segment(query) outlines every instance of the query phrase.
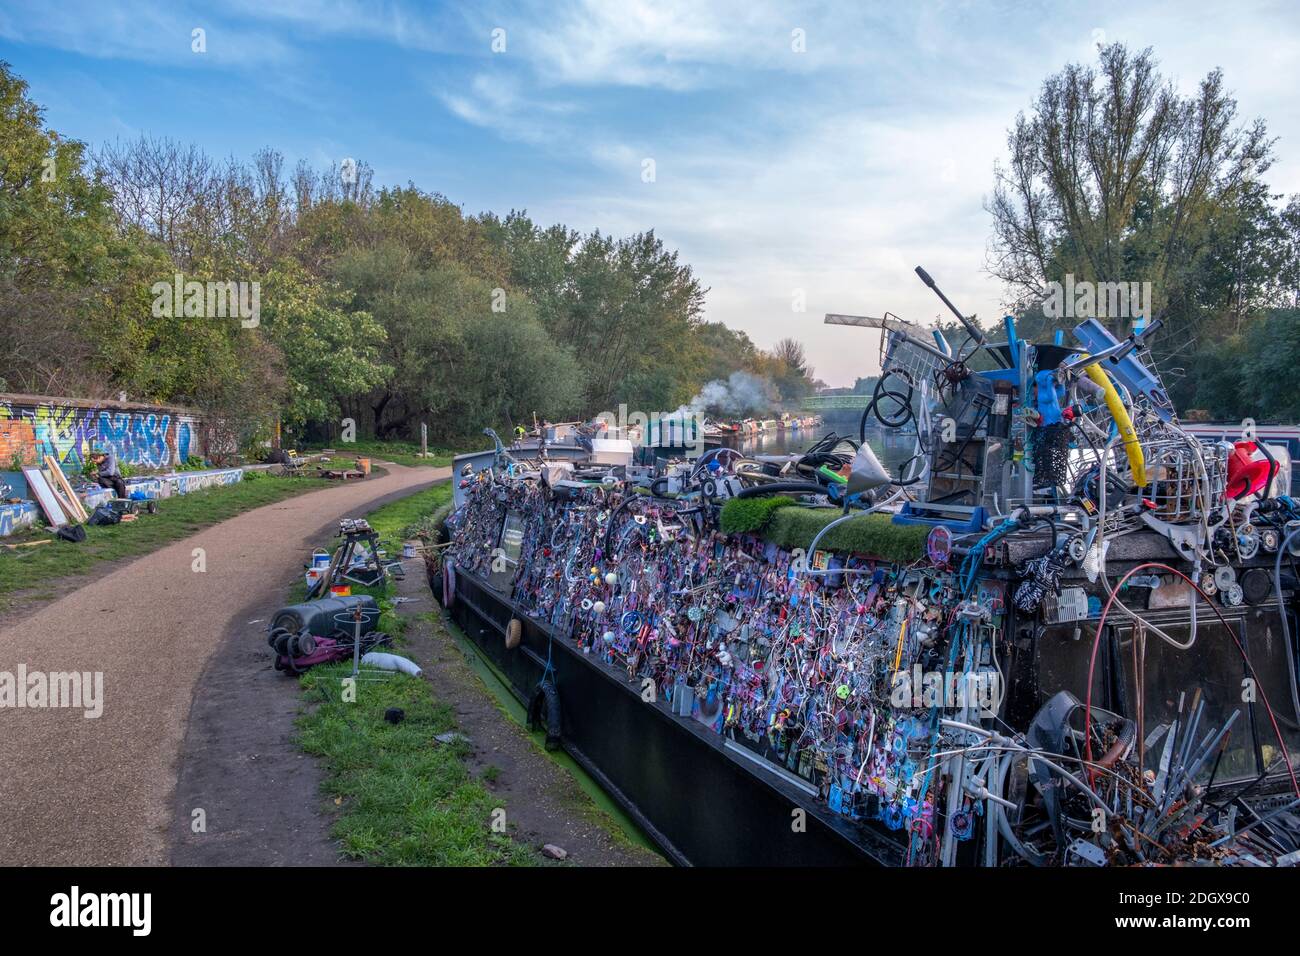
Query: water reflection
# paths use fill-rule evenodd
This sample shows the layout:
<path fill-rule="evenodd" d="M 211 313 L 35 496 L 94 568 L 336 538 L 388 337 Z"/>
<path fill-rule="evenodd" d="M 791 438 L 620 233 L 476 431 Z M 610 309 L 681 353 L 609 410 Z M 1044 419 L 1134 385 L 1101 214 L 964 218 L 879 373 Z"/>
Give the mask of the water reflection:
<path fill-rule="evenodd" d="M 824 425 L 812 430 L 795 430 L 772 431 L 745 440 L 736 447 L 745 455 L 786 454 L 802 453 L 831 432 L 857 440 L 857 427 L 837 423 Z M 868 431 L 867 439 L 883 465 L 896 475 L 900 468 L 915 454 L 914 435 L 901 433 L 897 430 L 874 429 Z"/>

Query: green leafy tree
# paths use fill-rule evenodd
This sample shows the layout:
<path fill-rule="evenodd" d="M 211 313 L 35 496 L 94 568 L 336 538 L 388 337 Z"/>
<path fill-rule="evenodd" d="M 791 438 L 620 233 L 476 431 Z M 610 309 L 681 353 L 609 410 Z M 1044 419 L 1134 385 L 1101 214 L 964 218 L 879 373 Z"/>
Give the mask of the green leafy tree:
<path fill-rule="evenodd" d="M 314 281 L 298 263 L 288 260 L 279 263 L 265 278 L 263 293 L 266 304 L 261 314 L 266 337 L 280 350 L 287 378 L 284 420 L 297 427 L 310 421 L 341 418 L 341 403 L 350 397 L 368 393 L 385 383 L 394 369 L 381 360 L 387 336 L 385 329 L 367 311 L 344 308 L 342 297 L 329 283 Z"/>

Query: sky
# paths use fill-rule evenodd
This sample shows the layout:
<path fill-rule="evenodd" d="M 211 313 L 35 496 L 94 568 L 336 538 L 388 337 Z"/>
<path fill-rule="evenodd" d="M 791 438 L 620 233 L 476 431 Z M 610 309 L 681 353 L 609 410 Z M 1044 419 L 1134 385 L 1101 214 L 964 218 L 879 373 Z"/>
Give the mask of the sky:
<path fill-rule="evenodd" d="M 893 314 L 928 324 L 943 308 L 912 272 L 922 264 L 962 310 L 988 321 L 1002 315 L 1004 288 L 985 270 L 991 221 L 984 205 L 1015 114 L 1029 108 L 1044 78 L 1070 62 L 1093 62 L 1099 41 L 1153 47 L 1163 72 L 1188 93 L 1210 69 L 1221 67 L 1244 121 L 1263 116 L 1276 139 L 1277 162 L 1265 178 L 1279 192 L 1300 194 L 1300 2 L 1277 2 L 864 2 L 800 4 L 650 0 L 449 4 L 352 0 L 230 0 L 218 3 L 1 0 L 0 56 L 27 80 L 52 129 L 92 145 L 147 134 L 194 142 L 216 156 L 246 158 L 265 145 L 322 167 L 350 158 L 372 165 L 377 186 L 413 184 L 446 196 L 470 213 L 525 209 L 536 222 L 623 235 L 653 229 L 708 286 L 705 318 L 744 330 L 762 348 L 790 335 L 802 341 L 818 377 L 837 386 L 878 369 L 876 332 L 822 325 L 823 313 Z"/>

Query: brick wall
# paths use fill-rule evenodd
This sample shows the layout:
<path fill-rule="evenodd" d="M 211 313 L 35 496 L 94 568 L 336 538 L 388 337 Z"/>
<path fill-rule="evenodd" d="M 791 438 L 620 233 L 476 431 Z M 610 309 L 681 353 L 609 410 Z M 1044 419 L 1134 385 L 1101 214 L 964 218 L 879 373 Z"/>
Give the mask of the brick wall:
<path fill-rule="evenodd" d="M 67 470 L 79 470 L 92 448 L 112 447 L 122 462 L 153 469 L 175 466 L 190 455 L 203 455 L 201 423 L 194 413 L 184 409 L 0 393 L 0 470 L 9 470 L 17 458 L 24 464 L 37 464 L 48 454 L 54 455 Z"/>

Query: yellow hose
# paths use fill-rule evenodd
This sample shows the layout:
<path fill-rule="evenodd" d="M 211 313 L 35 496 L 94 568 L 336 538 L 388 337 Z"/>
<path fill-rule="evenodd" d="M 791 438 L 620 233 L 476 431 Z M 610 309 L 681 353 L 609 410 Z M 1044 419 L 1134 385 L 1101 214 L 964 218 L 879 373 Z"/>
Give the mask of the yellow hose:
<path fill-rule="evenodd" d="M 1086 367 L 1085 372 L 1103 390 L 1107 406 L 1116 424 L 1123 443 L 1135 485 L 1141 487 L 1147 484 L 1144 456 L 1129 413 L 1112 381 L 1098 363 Z"/>

